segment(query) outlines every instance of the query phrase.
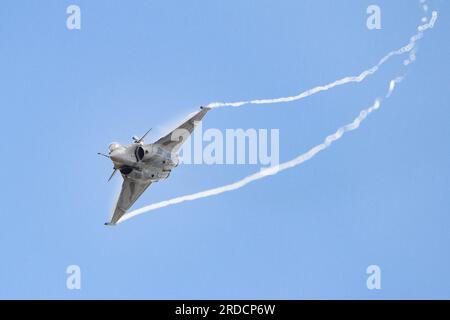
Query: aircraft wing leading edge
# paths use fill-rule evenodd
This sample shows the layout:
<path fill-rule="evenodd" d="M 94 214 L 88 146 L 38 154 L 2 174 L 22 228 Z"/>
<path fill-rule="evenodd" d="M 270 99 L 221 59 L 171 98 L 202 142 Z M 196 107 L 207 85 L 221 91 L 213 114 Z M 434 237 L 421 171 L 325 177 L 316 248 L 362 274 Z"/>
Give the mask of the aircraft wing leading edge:
<path fill-rule="evenodd" d="M 106 225 L 115 225 L 119 220 L 125 213 L 136 201 L 142 194 L 150 185 L 152 181 L 140 181 L 132 180 L 124 176 L 124 179 L 119 197 L 115 207 L 113 215 L 110 222 Z"/>
<path fill-rule="evenodd" d="M 185 139 L 174 140 L 174 133 L 177 131 L 186 130 L 184 131 L 190 134 L 194 131 L 196 123 L 200 122 L 206 114 L 210 109 L 206 107 L 202 107 L 200 111 L 183 123 L 178 127 L 174 130 L 154 143 L 163 146 L 167 150 L 171 152 L 176 152 L 181 146 L 185 141 Z M 182 138 L 184 137 L 179 137 Z"/>

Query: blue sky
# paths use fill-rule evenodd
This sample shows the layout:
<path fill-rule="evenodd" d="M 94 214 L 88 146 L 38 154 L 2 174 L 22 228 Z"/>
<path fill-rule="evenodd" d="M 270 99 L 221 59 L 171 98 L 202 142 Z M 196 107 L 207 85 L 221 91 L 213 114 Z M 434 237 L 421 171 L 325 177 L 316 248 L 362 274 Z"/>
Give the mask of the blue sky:
<path fill-rule="evenodd" d="M 280 128 L 280 161 L 288 160 L 313 147 L 385 93 L 389 79 L 398 75 L 406 75 L 393 96 L 359 128 L 305 164 L 249 185 L 237 191 L 153 211 L 110 229 L 104 226 L 122 179 L 105 182 L 111 172 L 111 162 L 95 155 L 113 141 L 127 143 L 153 126 L 148 142 L 158 139 L 167 125 L 208 102 L 286 96 L 357 73 L 375 64 L 384 54 L 409 42 L 423 14 L 418 1 L 375 1 L 381 8 L 382 30 L 366 29 L 366 9 L 373 1 L 68 1 L 2 1 L 0 13 L 0 104 L 2 108 L 2 224 L 0 234 L 0 298 L 90 298 L 211 299 L 224 298 L 305 299 L 354 298 L 450 298 L 450 219 L 449 118 L 449 5 L 444 1 L 429 1 L 430 9 L 439 10 L 438 22 L 419 44 L 416 62 L 407 69 L 401 65 L 405 57 L 392 59 L 375 75 L 360 84 L 350 84 L 289 104 L 212 110 L 205 118 L 203 128 Z M 188 165 L 178 167 L 168 180 L 151 186 L 134 207 L 230 183 L 259 169 L 256 165 Z M 375 263 L 382 269 L 382 290 L 366 289 L 366 267 Z M 72 3 L 81 6 L 81 30 L 66 29 L 66 7 Z M 66 289 L 66 267 L 75 264 L 81 266 L 81 290 Z"/>

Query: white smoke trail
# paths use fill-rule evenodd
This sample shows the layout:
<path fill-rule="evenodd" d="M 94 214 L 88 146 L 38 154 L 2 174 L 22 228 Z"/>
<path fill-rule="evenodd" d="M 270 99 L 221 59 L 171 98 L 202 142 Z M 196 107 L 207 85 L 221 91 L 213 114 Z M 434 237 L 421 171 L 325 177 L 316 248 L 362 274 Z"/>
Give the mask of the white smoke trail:
<path fill-rule="evenodd" d="M 309 160 L 322 151 L 328 148 L 334 142 L 338 140 L 347 132 L 356 130 L 367 117 L 371 113 L 379 108 L 381 104 L 381 99 L 376 99 L 373 105 L 361 111 L 359 115 L 350 123 L 338 129 L 335 133 L 330 135 L 325 138 L 324 142 L 312 148 L 308 151 L 293 159 L 276 166 L 265 169 L 248 176 L 236 182 L 223 186 L 204 191 L 167 200 L 152 204 L 125 214 L 118 222 L 119 223 L 123 222 L 131 218 L 144 213 L 172 205 L 187 201 L 191 201 L 220 194 L 226 192 L 232 191 L 241 188 L 250 183 L 268 176 L 273 175 L 285 170 L 299 165 Z M 403 79 L 399 77 L 390 81 L 389 85 L 389 89 L 386 97 L 389 97 L 395 89 L 397 83 L 398 83 Z"/>
<path fill-rule="evenodd" d="M 397 84 L 401 82 L 403 79 L 403 77 L 398 77 L 390 81 L 389 86 L 388 93 L 386 94 L 386 98 L 389 98 L 394 91 Z"/>
<path fill-rule="evenodd" d="M 326 91 L 334 87 L 354 82 L 362 82 L 367 76 L 372 75 L 377 72 L 382 65 L 388 61 L 391 57 L 408 53 L 413 52 L 413 50 L 416 46 L 417 42 L 422 38 L 426 30 L 433 28 L 438 16 L 438 12 L 433 11 L 430 21 L 419 26 L 416 34 L 410 38 L 410 42 L 406 45 L 385 55 L 376 65 L 364 71 L 356 76 L 349 76 L 335 81 L 326 85 L 318 86 L 303 92 L 297 95 L 293 96 L 270 99 L 259 99 L 246 101 L 232 102 L 213 102 L 208 105 L 209 108 L 230 107 L 238 107 L 249 104 L 269 104 L 290 102 L 302 99 L 323 91 Z"/>

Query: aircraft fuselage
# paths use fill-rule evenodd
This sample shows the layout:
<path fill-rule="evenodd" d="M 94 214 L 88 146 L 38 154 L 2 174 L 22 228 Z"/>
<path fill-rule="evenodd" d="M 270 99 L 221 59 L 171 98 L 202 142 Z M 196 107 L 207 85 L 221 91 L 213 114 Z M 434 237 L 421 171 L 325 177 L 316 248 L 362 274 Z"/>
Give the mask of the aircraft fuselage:
<path fill-rule="evenodd" d="M 115 169 L 117 169 L 125 176 L 133 180 L 142 180 L 155 182 L 168 177 L 172 169 L 178 165 L 178 157 L 159 145 L 155 144 L 150 144 L 134 143 L 127 146 L 123 146 L 117 143 L 112 143 L 109 148 L 109 156 L 113 163 Z"/>

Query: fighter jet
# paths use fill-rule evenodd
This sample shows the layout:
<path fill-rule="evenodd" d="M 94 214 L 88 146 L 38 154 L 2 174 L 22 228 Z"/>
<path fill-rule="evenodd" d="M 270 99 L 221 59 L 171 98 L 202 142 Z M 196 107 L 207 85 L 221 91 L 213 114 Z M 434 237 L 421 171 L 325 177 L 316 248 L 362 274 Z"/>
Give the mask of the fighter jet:
<path fill-rule="evenodd" d="M 120 194 L 114 209 L 111 221 L 104 224 L 110 226 L 115 225 L 126 212 L 152 183 L 168 178 L 172 169 L 180 164 L 177 152 L 194 130 L 196 126 L 210 109 L 206 107 L 200 107 L 201 110 L 191 117 L 170 133 L 151 144 L 144 144 L 144 139 L 151 129 L 141 137 L 132 137 L 134 143 L 124 146 L 114 142 L 109 145 L 109 155 L 98 153 L 107 157 L 113 162 L 113 172 L 108 181 L 119 171 L 123 178 L 123 182 Z"/>

